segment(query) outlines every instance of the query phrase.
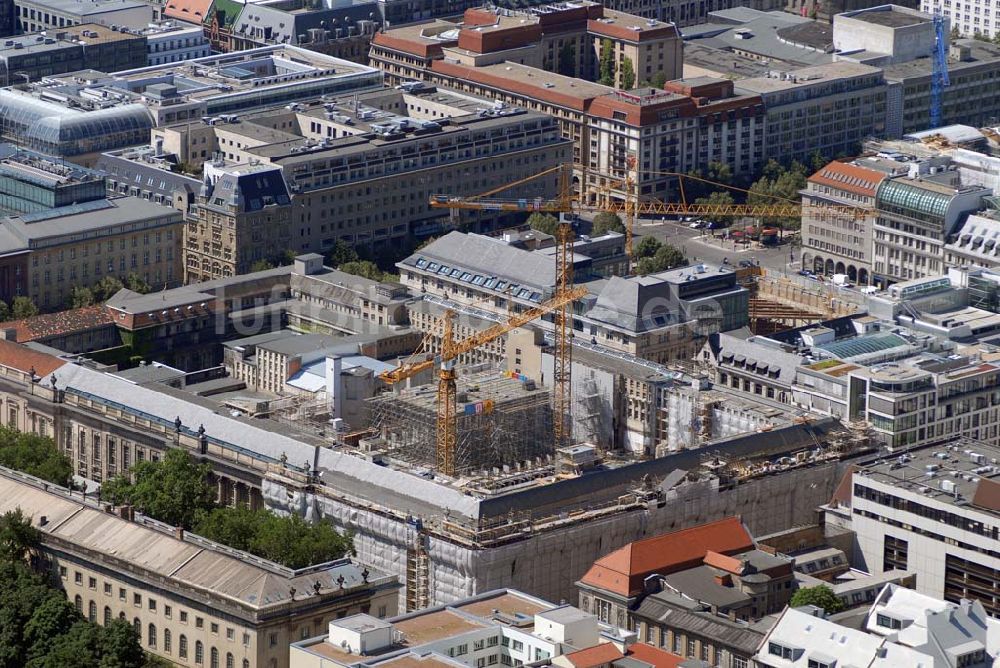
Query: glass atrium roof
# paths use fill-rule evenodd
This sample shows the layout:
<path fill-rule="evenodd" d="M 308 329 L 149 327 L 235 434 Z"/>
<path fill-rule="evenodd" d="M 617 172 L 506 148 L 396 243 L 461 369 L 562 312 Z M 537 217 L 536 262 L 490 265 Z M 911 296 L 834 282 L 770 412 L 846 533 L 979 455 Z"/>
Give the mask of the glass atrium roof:
<path fill-rule="evenodd" d="M 944 193 L 935 192 L 898 179 L 889 179 L 884 181 L 878 191 L 877 200 L 879 208 L 893 207 L 916 212 L 924 216 L 944 217 L 952 196 Z"/>

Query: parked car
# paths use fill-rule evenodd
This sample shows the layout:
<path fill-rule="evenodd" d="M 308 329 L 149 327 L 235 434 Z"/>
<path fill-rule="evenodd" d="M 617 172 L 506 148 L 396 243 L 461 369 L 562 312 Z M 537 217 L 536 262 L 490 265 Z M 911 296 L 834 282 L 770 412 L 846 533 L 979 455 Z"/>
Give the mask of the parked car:
<path fill-rule="evenodd" d="M 804 269 L 799 271 L 798 270 L 798 275 L 806 277 L 812 277 L 813 273 L 808 270 Z"/>

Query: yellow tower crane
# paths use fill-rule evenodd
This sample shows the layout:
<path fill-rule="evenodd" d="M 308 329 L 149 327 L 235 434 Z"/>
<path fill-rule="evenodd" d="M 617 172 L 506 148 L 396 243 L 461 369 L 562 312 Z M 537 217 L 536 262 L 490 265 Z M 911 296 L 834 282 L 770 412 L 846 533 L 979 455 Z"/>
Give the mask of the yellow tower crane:
<path fill-rule="evenodd" d="M 838 214 L 860 218 L 872 209 L 863 205 L 827 205 L 809 204 L 775 197 L 772 203 L 717 204 L 707 203 L 690 203 L 686 201 L 683 184 L 685 180 L 698 181 L 718 189 L 750 193 L 744 189 L 681 173 L 661 172 L 656 174 L 678 178 L 681 202 L 668 202 L 645 196 L 640 196 L 634 191 L 637 180 L 632 159 L 625 179 L 609 176 L 610 184 L 582 193 L 573 193 L 569 185 L 570 177 L 574 170 L 593 174 L 592 170 L 578 165 L 563 164 L 477 195 L 466 197 L 438 194 L 431 196 L 430 205 L 435 208 L 502 211 L 531 213 L 535 212 L 577 214 L 606 212 L 623 214 L 626 231 L 625 248 L 631 267 L 635 219 L 642 216 L 690 216 L 763 218 L 768 217 L 799 218 L 804 211 L 811 210 L 831 214 Z M 560 189 L 556 198 L 502 198 L 494 195 L 557 172 L 560 176 Z M 613 196 L 613 190 L 623 186 L 624 197 Z M 586 201 L 592 197 L 596 202 Z"/>
<path fill-rule="evenodd" d="M 441 350 L 439 355 L 414 362 L 407 361 L 395 368 L 381 374 L 379 378 L 390 384 L 396 384 L 425 370 L 439 366 L 439 381 L 437 394 L 436 437 L 437 468 L 444 475 L 455 476 L 455 453 L 457 445 L 457 401 L 455 364 L 459 356 L 483 346 L 509 332 L 553 311 L 557 312 L 587 294 L 587 289 L 571 287 L 566 290 L 557 292 L 552 298 L 464 339 L 456 340 L 454 336 L 454 311 L 448 308 L 440 320 L 441 330 Z"/>

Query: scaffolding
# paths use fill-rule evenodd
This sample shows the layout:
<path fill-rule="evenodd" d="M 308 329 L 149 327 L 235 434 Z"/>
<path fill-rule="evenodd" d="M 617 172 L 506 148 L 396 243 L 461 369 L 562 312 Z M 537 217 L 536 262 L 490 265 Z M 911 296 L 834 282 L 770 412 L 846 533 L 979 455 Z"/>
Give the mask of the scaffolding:
<path fill-rule="evenodd" d="M 463 370 L 457 377 L 457 440 L 455 450 L 455 471 L 457 475 L 499 475 L 520 469 L 523 464 L 551 456 L 554 451 L 552 436 L 552 411 L 548 391 L 538 388 L 533 381 L 517 374 L 492 370 L 473 372 Z M 373 426 L 383 441 L 386 455 L 414 466 L 436 467 L 436 386 L 426 385 L 381 395 L 371 400 Z"/>

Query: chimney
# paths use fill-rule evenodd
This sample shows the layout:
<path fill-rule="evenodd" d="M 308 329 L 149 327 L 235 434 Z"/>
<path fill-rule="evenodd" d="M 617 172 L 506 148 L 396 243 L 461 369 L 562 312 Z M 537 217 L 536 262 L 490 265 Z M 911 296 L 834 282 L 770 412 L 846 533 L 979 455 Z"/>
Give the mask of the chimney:
<path fill-rule="evenodd" d="M 176 539 L 182 541 L 184 540 L 184 531 L 183 527 L 175 527 L 174 534 Z"/>
<path fill-rule="evenodd" d="M 118 513 L 121 518 L 130 521 L 134 521 L 134 510 L 131 505 L 126 504 L 119 507 L 118 509 Z"/>
<path fill-rule="evenodd" d="M 48 520 L 47 516 L 43 515 L 39 517 L 39 526 L 42 527 L 46 526 L 48 524 Z"/>
<path fill-rule="evenodd" d="M 730 574 L 726 573 L 724 574 L 718 574 L 714 576 L 714 581 L 716 585 L 723 587 L 732 587 L 732 579 Z"/>

